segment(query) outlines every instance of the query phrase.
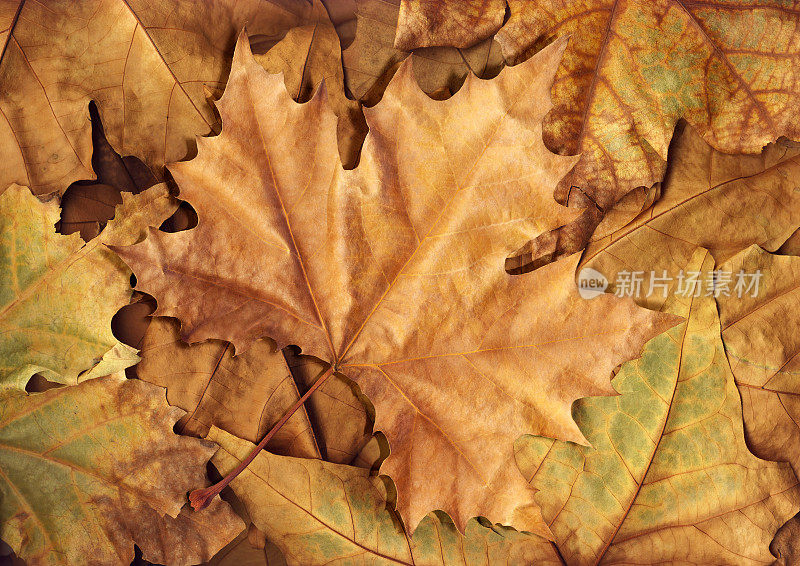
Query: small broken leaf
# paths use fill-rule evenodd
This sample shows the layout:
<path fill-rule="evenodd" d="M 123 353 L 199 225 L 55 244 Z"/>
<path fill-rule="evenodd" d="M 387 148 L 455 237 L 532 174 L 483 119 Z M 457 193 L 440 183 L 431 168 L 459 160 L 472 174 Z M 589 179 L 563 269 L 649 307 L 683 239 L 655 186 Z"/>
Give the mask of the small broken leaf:
<path fill-rule="evenodd" d="M 243 354 L 234 357 L 232 344 L 217 340 L 211 340 L 191 345 L 181 341 L 178 320 L 162 317 L 153 317 L 144 338 L 140 354 L 143 359 L 136 368 L 139 379 L 167 388 L 167 399 L 171 405 L 179 407 L 187 412 L 175 429 L 182 434 L 204 437 L 213 424 L 234 434 L 257 443 L 282 415 L 286 408 L 299 398 L 296 385 L 287 367 L 283 354 L 267 339 L 257 341 Z M 286 423 L 270 445 L 275 452 L 310 458 L 320 457 L 305 411 L 300 410 Z"/>
<path fill-rule="evenodd" d="M 503 61 L 498 44 L 490 39 L 469 48 L 459 50 L 449 47 L 434 47 L 415 50 L 411 56 L 414 74 L 421 89 L 432 97 L 439 100 L 449 98 L 461 87 L 465 79 L 470 73 L 482 79 L 493 78 L 503 67 Z"/>
<path fill-rule="evenodd" d="M 396 49 L 393 44 L 399 9 L 398 0 L 357 0 L 357 26 L 353 42 L 342 53 L 345 82 L 349 91 L 355 99 L 364 101 L 367 105 L 374 105 L 381 97 L 399 63 L 408 56 L 408 52 Z"/>

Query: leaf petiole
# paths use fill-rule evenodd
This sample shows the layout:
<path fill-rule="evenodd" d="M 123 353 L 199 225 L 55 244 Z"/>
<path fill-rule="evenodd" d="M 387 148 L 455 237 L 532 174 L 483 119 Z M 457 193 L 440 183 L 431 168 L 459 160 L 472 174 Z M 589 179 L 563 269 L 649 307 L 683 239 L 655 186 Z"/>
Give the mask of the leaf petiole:
<path fill-rule="evenodd" d="M 199 511 L 208 506 L 213 499 L 217 495 L 254 460 L 257 455 L 269 442 L 288 420 L 316 390 L 320 388 L 335 371 L 335 367 L 331 365 L 317 380 L 302 397 L 297 400 L 284 414 L 247 457 L 233 470 L 220 481 L 206 488 L 193 490 L 189 495 L 189 500 L 194 510 Z"/>

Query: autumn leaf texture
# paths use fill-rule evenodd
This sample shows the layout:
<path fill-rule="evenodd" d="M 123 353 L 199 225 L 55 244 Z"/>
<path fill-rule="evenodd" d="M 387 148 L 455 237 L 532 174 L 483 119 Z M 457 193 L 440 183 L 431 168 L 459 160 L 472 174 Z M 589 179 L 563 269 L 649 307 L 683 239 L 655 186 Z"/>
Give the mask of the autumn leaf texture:
<path fill-rule="evenodd" d="M 790 1 L 578 0 L 0 0 L 0 566 L 365 566 L 795 565 L 800 558 L 800 90 L 797 74 L 800 6 Z"/>
<path fill-rule="evenodd" d="M 0 402 L 0 459 L 2 463 L 0 515 L 3 521 L 2 536 L 25 561 L 41 564 L 83 564 L 88 556 L 91 563 L 108 564 L 133 560 L 133 542 L 141 546 L 147 558 L 156 562 L 192 564 L 209 558 L 243 527 L 241 520 L 221 501 L 199 514 L 181 512 L 185 490 L 205 477 L 204 465 L 214 448 L 197 440 L 175 435 L 171 429 L 181 410 L 167 406 L 162 389 L 137 381 L 110 376 L 93 379 L 80 385 L 27 395 L 22 391 L 5 391 Z"/>
<path fill-rule="evenodd" d="M 624 364 L 613 381 L 618 397 L 582 399 L 575 407 L 576 422 L 591 431 L 589 448 L 550 439 L 523 437 L 517 444 L 517 462 L 537 493 L 537 500 L 567 562 L 577 564 L 638 563 L 659 564 L 668 562 L 756 564 L 769 561 L 768 545 L 774 531 L 796 511 L 800 502 L 797 480 L 788 465 L 761 461 L 748 451 L 743 434 L 741 404 L 725 355 L 713 297 L 679 300 L 673 309 L 687 317 L 687 321 L 646 344 L 641 359 Z M 751 535 L 741 540 L 734 533 L 744 528 Z"/>
<path fill-rule="evenodd" d="M 291 564 L 351 563 L 398 564 L 446 564 L 442 557 L 471 565 L 502 563 L 526 563 L 559 564 L 556 552 L 549 541 L 535 535 L 520 533 L 473 519 L 467 523 L 464 536 L 445 514 L 431 514 L 422 521 L 411 537 L 405 536 L 387 505 L 391 497 L 383 477 L 370 476 L 365 470 L 339 464 L 280 456 L 262 452 L 249 470 L 232 484 L 234 490 L 242 499 L 255 524 L 277 543 Z M 221 471 L 226 471 L 247 454 L 252 445 L 214 428 L 210 437 L 221 446 L 214 460 Z"/>
<path fill-rule="evenodd" d="M 376 409 L 376 427 L 385 433 L 394 452 L 383 466 L 405 492 L 398 509 L 413 526 L 436 504 L 452 514 L 459 528 L 474 515 L 499 516 L 509 523 L 529 492 L 511 465 L 509 446 L 520 433 L 532 431 L 582 442 L 569 414 L 570 403 L 585 393 L 608 391 L 606 375 L 615 365 L 637 353 L 643 341 L 676 322 L 608 296 L 575 309 L 576 292 L 549 294 L 547 282 L 562 281 L 555 289 L 569 289 L 576 258 L 559 263 L 526 280 L 505 274 L 503 259 L 529 237 L 570 214 L 547 194 L 573 162 L 545 150 L 536 121 L 547 112 L 547 89 L 563 45 L 554 45 L 521 67 L 506 71 L 493 81 L 470 83 L 448 102 L 433 102 L 415 85 L 408 66 L 398 71 L 379 105 L 366 114 L 370 129 L 357 170 L 342 171 L 335 148 L 335 120 L 323 90 L 306 105 L 295 105 L 277 76 L 267 74 L 250 55 L 248 41 L 241 37 L 227 89 L 219 105 L 224 134 L 201 143 L 197 159 L 170 168 L 182 192 L 198 211 L 199 226 L 171 236 L 153 231 L 141 245 L 116 249 L 134 270 L 141 290 L 155 295 L 164 314 L 182 319 L 184 337 L 191 342 L 220 335 L 244 351 L 256 336 L 266 334 L 283 344 L 298 343 L 305 353 L 328 361 L 359 384 Z M 460 116 L 488 100 L 499 110 L 473 126 L 469 136 L 456 136 Z M 443 466 L 458 470 L 459 484 L 431 491 L 435 470 Z M 510 182 L 500 182 L 497 155 L 520 151 Z M 562 320 L 562 330 L 555 335 L 534 317 L 543 306 Z M 499 221 L 483 213 L 474 203 L 490 199 L 505 211 Z M 312 168 L 284 153 L 299 146 L 316 158 Z M 419 149 L 402 157 L 396 151 L 403 140 L 413 140 Z M 240 218 L 259 213 L 262 231 L 243 225 Z M 539 382 L 543 396 L 519 385 L 523 376 Z M 215 242 L 241 242 L 239 255 L 215 247 Z M 602 355 L 597 351 L 610 335 L 622 338 Z M 430 445 L 434 452 L 421 459 L 413 455 L 418 445 Z M 517 492 L 506 500 L 494 494 L 498 484 Z M 430 387 L 448 386 L 435 400 L 427 398 Z M 530 519 L 517 519 L 519 527 L 536 528 Z M 264 143 L 244 147 L 242 140 L 256 138 Z M 230 184 L 239 188 L 235 201 L 228 196 Z M 324 206 L 330 211 L 326 220 L 315 216 Z M 470 431 L 466 415 L 480 416 Z M 305 124 L 298 129 L 285 128 L 287 122 Z M 607 315 L 601 320 L 591 309 L 601 309 Z M 523 118 L 534 121 L 532 129 L 522 125 Z M 419 106 L 412 117 L 405 108 Z M 271 120 L 249 119 L 267 114 Z"/>
<path fill-rule="evenodd" d="M 547 146 L 560 153 L 581 154 L 581 159 L 569 176 L 570 183 L 592 192 L 602 207 L 613 203 L 633 188 L 659 181 L 665 171 L 667 150 L 676 121 L 683 117 L 700 130 L 702 136 L 720 150 L 731 153 L 753 153 L 782 134 L 797 137 L 795 105 L 800 92 L 793 71 L 798 54 L 792 31 L 798 19 L 796 7 L 787 2 L 712 2 L 597 0 L 582 2 L 546 2 L 508 1 L 509 18 L 498 32 L 504 8 L 501 2 L 403 0 L 395 43 L 407 49 L 432 45 L 467 46 L 477 38 L 496 31 L 505 59 L 513 64 L 539 43 L 569 33 L 572 41 L 560 66 L 553 90 L 555 108 L 546 121 L 544 133 Z M 436 25 L 444 18 L 451 26 Z"/>
<path fill-rule="evenodd" d="M 2 360 L 0 367 L 2 384 L 23 386 L 34 373 L 40 372 L 53 382 L 70 383 L 123 369 L 137 362 L 135 351 L 113 338 L 109 322 L 115 312 L 128 301 L 130 294 L 128 269 L 104 244 L 110 243 L 123 244 L 136 242 L 141 236 L 140 223 L 159 222 L 172 212 L 171 199 L 163 185 L 154 187 L 135 199 L 126 199 L 120 208 L 120 219 L 111 222 L 100 238 L 84 245 L 77 233 L 66 237 L 55 234 L 54 226 L 58 218 L 58 209 L 55 203 L 42 204 L 24 187 L 12 185 L 0 197 L 0 221 L 3 227 L 1 254 L 6 277 L 2 280 L 2 312 L 0 316 Z"/>

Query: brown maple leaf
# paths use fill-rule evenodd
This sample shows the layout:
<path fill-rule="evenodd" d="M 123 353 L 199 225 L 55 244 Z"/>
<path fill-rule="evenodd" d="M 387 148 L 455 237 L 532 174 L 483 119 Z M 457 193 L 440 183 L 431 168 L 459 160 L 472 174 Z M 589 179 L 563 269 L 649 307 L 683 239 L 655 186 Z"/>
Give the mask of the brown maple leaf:
<path fill-rule="evenodd" d="M 583 442 L 569 412 L 572 401 L 585 395 L 611 393 L 608 375 L 615 365 L 636 355 L 644 341 L 676 322 L 674 317 L 646 311 L 609 295 L 582 302 L 573 281 L 576 255 L 523 278 L 508 275 L 503 268 L 505 257 L 528 239 L 574 218 L 574 212 L 553 202 L 551 190 L 576 160 L 551 154 L 541 141 L 541 120 L 550 108 L 548 92 L 565 43 L 553 44 L 530 61 L 487 82 L 469 78 L 457 95 L 443 103 L 432 100 L 417 87 L 408 64 L 400 68 L 380 103 L 366 113 L 370 129 L 357 170 L 342 170 L 336 149 L 336 120 L 322 89 L 305 105 L 291 101 L 280 76 L 268 75 L 253 59 L 245 37 L 239 42 L 226 92 L 219 104 L 224 132 L 217 138 L 200 138 L 198 158 L 169 166 L 182 194 L 198 211 L 198 227 L 171 235 L 152 230 L 146 242 L 117 250 L 136 273 L 139 287 L 159 299 L 159 312 L 182 320 L 182 337 L 191 343 L 218 336 L 244 350 L 263 334 L 282 344 L 295 343 L 357 382 L 376 408 L 376 429 L 384 431 L 393 449 L 383 468 L 398 484 L 400 513 L 411 528 L 434 507 L 446 510 L 460 527 L 476 513 L 531 529 L 542 525 L 528 514 L 532 494 L 514 469 L 512 442 L 525 431 Z"/>

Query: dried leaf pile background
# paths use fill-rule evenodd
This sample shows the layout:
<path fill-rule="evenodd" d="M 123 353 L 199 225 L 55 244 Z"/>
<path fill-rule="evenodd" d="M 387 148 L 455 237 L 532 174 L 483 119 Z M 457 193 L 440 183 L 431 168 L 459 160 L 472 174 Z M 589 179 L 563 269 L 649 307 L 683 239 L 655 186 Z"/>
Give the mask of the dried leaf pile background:
<path fill-rule="evenodd" d="M 799 6 L 787 1 L 562 0 L 0 0 L 0 511 L 0 564 L 429 565 L 800 564 L 800 144 Z M 185 496 L 234 470 L 294 402 L 331 374 L 211 506 L 194 511 Z M 674 276 L 687 273 L 760 273 L 758 293 L 724 293 L 719 280 L 690 294 Z M 584 273 L 603 274 L 609 283 L 590 299 L 581 286 Z M 621 276 L 634 272 L 651 293 L 627 293 Z"/>

